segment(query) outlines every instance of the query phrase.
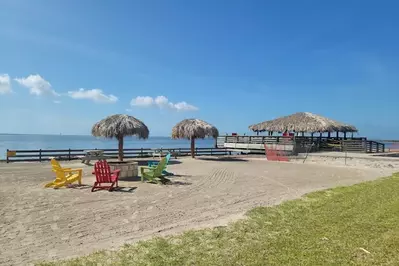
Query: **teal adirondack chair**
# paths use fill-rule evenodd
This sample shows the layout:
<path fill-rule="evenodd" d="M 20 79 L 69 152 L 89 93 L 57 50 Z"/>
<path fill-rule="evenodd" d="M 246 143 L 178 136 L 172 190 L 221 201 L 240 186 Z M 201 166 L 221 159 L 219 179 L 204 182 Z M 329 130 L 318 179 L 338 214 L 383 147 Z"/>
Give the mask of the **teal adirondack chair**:
<path fill-rule="evenodd" d="M 162 175 L 163 168 L 164 169 L 166 166 L 166 157 L 162 159 L 156 167 L 141 167 L 141 181 L 144 182 L 144 179 L 148 180 L 149 182 L 164 183 L 168 182 L 170 180 L 166 178 Z"/>
<path fill-rule="evenodd" d="M 165 176 L 171 176 L 175 174 L 172 173 L 167 171 L 166 169 L 171 157 L 171 153 L 168 153 L 165 158 L 166 158 L 166 162 L 165 166 L 162 171 L 162 174 Z M 150 167 L 154 168 L 158 166 L 159 162 L 157 161 L 149 161 L 148 163 L 148 167 Z"/>

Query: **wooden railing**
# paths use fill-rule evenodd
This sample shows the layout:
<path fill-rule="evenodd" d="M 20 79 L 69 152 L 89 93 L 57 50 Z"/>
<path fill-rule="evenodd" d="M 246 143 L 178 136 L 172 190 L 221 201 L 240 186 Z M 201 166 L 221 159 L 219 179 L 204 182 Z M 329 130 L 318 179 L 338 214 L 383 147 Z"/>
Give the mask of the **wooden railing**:
<path fill-rule="evenodd" d="M 381 153 L 385 152 L 385 144 L 375 141 L 367 141 L 366 148 L 366 152 L 371 153 Z"/>
<path fill-rule="evenodd" d="M 55 158 L 58 160 L 69 160 L 80 159 L 85 156 L 85 151 L 94 149 L 75 149 L 53 150 L 46 150 L 41 149 L 37 150 L 7 150 L 6 161 L 7 163 L 12 162 L 46 161 Z M 138 149 L 124 149 L 124 158 L 139 158 L 152 157 L 154 152 L 159 151 L 165 153 L 169 152 L 177 154 L 177 156 L 187 156 L 191 154 L 190 148 L 165 148 L 159 149 L 142 148 Z M 226 155 L 232 153 L 225 148 L 195 148 L 195 156 L 208 155 Z M 106 157 L 112 159 L 118 157 L 118 149 L 102 149 Z"/>

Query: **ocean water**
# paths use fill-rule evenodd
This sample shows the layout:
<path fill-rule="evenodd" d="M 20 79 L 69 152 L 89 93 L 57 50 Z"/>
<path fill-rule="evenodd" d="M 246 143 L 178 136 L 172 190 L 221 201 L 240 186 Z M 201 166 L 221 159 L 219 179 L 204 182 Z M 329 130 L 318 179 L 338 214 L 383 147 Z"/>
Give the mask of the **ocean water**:
<path fill-rule="evenodd" d="M 34 135 L 0 134 L 0 158 L 3 159 L 6 157 L 6 150 L 25 150 L 48 149 L 117 149 L 118 145 L 115 139 L 96 138 L 92 136 L 51 135 Z M 146 140 L 140 140 L 135 137 L 126 137 L 124 140 L 124 148 L 189 148 L 190 144 L 189 140 L 180 139 L 176 140 L 172 139 L 169 137 L 151 137 Z M 198 139 L 196 142 L 196 147 L 214 147 L 215 139 Z"/>

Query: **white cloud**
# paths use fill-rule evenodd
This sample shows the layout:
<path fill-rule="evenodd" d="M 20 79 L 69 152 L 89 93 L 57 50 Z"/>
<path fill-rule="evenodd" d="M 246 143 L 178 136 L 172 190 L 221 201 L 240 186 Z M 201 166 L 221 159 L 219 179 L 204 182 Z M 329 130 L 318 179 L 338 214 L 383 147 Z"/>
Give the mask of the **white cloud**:
<path fill-rule="evenodd" d="M 118 101 L 117 97 L 111 94 L 107 95 L 103 93 L 104 92 L 100 89 L 96 89 L 86 90 L 82 88 L 76 91 L 68 91 L 68 94 L 71 98 L 76 99 L 86 99 L 91 100 L 97 103 L 114 103 Z"/>
<path fill-rule="evenodd" d="M 172 106 L 171 104 L 170 106 L 169 100 L 164 96 L 157 96 L 154 101 L 156 105 L 157 105 L 162 108 L 163 107 L 167 107 L 169 105 L 171 108 Z"/>
<path fill-rule="evenodd" d="M 131 106 L 138 106 L 145 107 L 150 106 L 154 104 L 154 101 L 152 97 L 146 96 L 139 96 L 131 100 Z"/>
<path fill-rule="evenodd" d="M 183 101 L 184 102 L 180 102 L 176 104 L 174 104 L 174 108 L 176 108 L 178 110 L 190 111 L 194 111 L 198 110 L 198 108 Z"/>
<path fill-rule="evenodd" d="M 62 102 L 60 101 L 54 100 L 56 101 L 52 101 L 56 104 L 60 104 Z"/>
<path fill-rule="evenodd" d="M 41 75 L 29 75 L 28 77 L 24 78 L 16 78 L 15 81 L 16 81 L 21 85 L 25 87 L 29 88 L 31 94 L 39 96 L 42 95 L 49 94 L 55 96 L 59 96 L 59 94 L 55 92 L 52 88 L 51 84 L 40 76 Z"/>
<path fill-rule="evenodd" d="M 163 96 L 158 96 L 154 98 L 153 98 L 149 96 L 139 96 L 137 97 L 132 99 L 131 102 L 131 106 L 148 107 L 155 106 L 161 108 L 168 108 L 173 110 L 182 111 L 194 111 L 198 110 L 198 108 L 185 102 L 186 101 L 179 102 L 175 104 L 169 101 L 167 97 Z"/>
<path fill-rule="evenodd" d="M 3 94 L 7 94 L 12 92 L 11 85 L 11 83 L 10 78 L 8 74 L 0 74 L 0 95 Z"/>

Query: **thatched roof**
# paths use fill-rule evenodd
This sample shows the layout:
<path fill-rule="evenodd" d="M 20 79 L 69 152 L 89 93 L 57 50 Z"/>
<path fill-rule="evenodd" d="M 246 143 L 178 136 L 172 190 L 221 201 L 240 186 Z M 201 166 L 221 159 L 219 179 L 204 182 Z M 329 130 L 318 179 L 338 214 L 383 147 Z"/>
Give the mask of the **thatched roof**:
<path fill-rule="evenodd" d="M 119 114 L 109 116 L 93 125 L 92 130 L 92 135 L 97 137 L 116 138 L 127 136 L 131 136 L 135 135 L 143 139 L 147 139 L 149 135 L 149 131 L 146 125 L 141 121 L 132 116 Z"/>
<path fill-rule="evenodd" d="M 216 127 L 202 120 L 198 119 L 185 119 L 174 126 L 172 130 L 172 138 L 184 138 L 188 139 L 193 138 L 200 138 L 202 139 L 208 136 L 210 137 L 214 137 L 214 138 L 218 137 L 219 133 Z"/>
<path fill-rule="evenodd" d="M 286 116 L 272 120 L 267 121 L 249 126 L 249 129 L 256 132 L 267 131 L 283 132 L 286 130 L 290 131 L 303 132 L 357 132 L 356 127 L 314 114 L 307 112 L 300 112 L 292 115 Z"/>

